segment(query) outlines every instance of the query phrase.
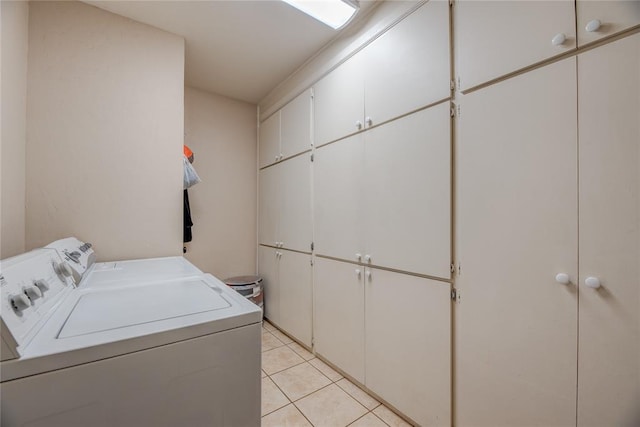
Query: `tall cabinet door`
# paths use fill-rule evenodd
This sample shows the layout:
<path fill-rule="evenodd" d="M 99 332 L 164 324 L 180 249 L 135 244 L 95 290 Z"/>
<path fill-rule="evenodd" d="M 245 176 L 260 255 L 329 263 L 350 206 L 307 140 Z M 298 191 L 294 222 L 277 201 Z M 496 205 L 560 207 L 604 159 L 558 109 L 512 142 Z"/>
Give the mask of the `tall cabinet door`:
<path fill-rule="evenodd" d="M 461 268 L 456 284 L 461 297 L 455 308 L 455 424 L 476 426 L 575 425 L 577 316 L 577 158 L 576 59 L 570 58 L 461 97 L 460 115 L 456 120 L 458 127 L 456 177 L 457 259 Z M 558 273 L 568 274 L 571 284 L 562 284 L 555 280 Z"/>
<path fill-rule="evenodd" d="M 286 250 L 282 250 L 279 260 L 280 300 L 280 320 L 279 325 L 288 333 L 311 348 L 312 326 L 312 295 L 311 290 L 312 276 L 310 255 Z"/>
<path fill-rule="evenodd" d="M 364 95 L 364 85 L 362 77 L 362 53 L 357 53 L 317 83 L 314 87 L 314 123 L 315 139 L 314 143 L 316 147 L 354 133 L 363 129 Z"/>
<path fill-rule="evenodd" d="M 278 161 L 280 154 L 280 124 L 281 112 L 278 111 L 260 124 L 259 131 L 259 166 L 261 168 Z"/>
<path fill-rule="evenodd" d="M 281 113 L 281 154 L 286 158 L 305 151 L 311 149 L 311 118 L 311 89 L 308 89 L 301 94 L 282 108 Z"/>
<path fill-rule="evenodd" d="M 366 347 L 366 386 L 422 426 L 438 426 L 451 425 L 451 311 L 450 284 L 443 282 L 438 282 L 418 277 L 381 270 L 368 268 L 365 279 Z"/>
<path fill-rule="evenodd" d="M 634 425 L 640 421 L 640 152 L 640 33 L 587 52 L 578 57 L 580 148 L 580 269 L 578 407 L 578 426 Z M 602 287 L 594 289 L 584 285 L 588 277 L 598 278 Z"/>
<path fill-rule="evenodd" d="M 454 35 L 457 70 L 459 82 L 458 89 L 465 90 L 554 56 L 560 55 L 576 48 L 575 31 L 575 9 L 573 0 L 544 1 L 526 0 L 524 1 L 457 1 L 454 5 Z M 565 40 L 560 44 L 563 35 Z"/>
<path fill-rule="evenodd" d="M 265 317 L 274 322 L 279 324 L 280 318 L 280 287 L 278 275 L 278 255 L 280 251 L 276 249 L 262 246 L 258 246 L 258 269 L 260 277 L 263 279 L 264 295 L 264 313 Z"/>
<path fill-rule="evenodd" d="M 609 0 L 576 0 L 576 6 L 578 37 L 578 45 L 582 46 L 589 43 L 625 30 L 634 26 L 640 25 L 640 3 L 636 0 L 619 0 L 615 1 Z"/>
<path fill-rule="evenodd" d="M 279 212 L 278 239 L 285 248 L 309 252 L 312 239 L 311 198 L 311 163 L 309 154 L 305 154 L 280 162 L 276 167 L 280 169 L 279 181 L 280 201 L 281 210 Z"/>
<path fill-rule="evenodd" d="M 450 278 L 451 248 L 451 208 L 451 142 L 449 103 L 447 102 L 421 111 L 373 129 L 365 134 L 364 223 L 364 234 L 366 253 L 371 256 L 371 264 L 445 278 Z"/>
<path fill-rule="evenodd" d="M 365 383 L 364 352 L 364 287 L 363 283 L 364 267 L 358 265 L 326 259 L 317 257 L 315 261 L 314 270 L 314 347 L 316 352 L 327 359 L 361 383 Z"/>
<path fill-rule="evenodd" d="M 355 261 L 360 261 L 355 254 L 364 252 L 362 233 L 363 223 L 362 199 L 363 160 L 364 150 L 362 133 L 337 142 L 327 145 L 316 150 L 314 160 L 314 228 L 315 250 L 317 254 L 340 258 Z"/>
<path fill-rule="evenodd" d="M 260 244 L 275 246 L 278 239 L 279 230 L 278 229 L 279 218 L 281 209 L 281 191 L 279 187 L 281 171 L 280 165 L 274 165 L 259 171 L 259 187 L 258 191 L 259 215 L 259 221 L 258 225 L 259 229 L 258 238 Z"/>
<path fill-rule="evenodd" d="M 446 99 L 450 97 L 449 23 L 449 1 L 432 0 L 422 6 L 363 50 L 365 64 L 364 71 L 365 93 L 365 116 L 371 120 L 365 119 L 365 126 L 378 124 L 419 108 Z"/>

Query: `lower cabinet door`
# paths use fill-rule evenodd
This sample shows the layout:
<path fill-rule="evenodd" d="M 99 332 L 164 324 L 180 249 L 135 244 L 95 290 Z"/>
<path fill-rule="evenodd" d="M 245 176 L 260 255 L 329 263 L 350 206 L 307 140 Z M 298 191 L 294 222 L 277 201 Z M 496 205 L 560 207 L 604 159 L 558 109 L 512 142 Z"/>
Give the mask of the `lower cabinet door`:
<path fill-rule="evenodd" d="M 321 258 L 316 258 L 314 268 L 314 345 L 315 351 L 358 381 L 364 384 L 364 288 L 363 284 L 364 268 L 358 265 Z"/>
<path fill-rule="evenodd" d="M 451 311 L 450 284 L 398 273 L 367 268 L 365 275 L 365 346 L 366 386 L 382 398 L 420 425 L 442 426 L 451 424 Z"/>
<path fill-rule="evenodd" d="M 311 264 L 311 255 L 284 250 L 280 250 L 282 254 L 279 258 L 279 278 L 280 312 L 278 325 L 286 332 L 307 346 L 311 347 L 312 327 L 312 300 L 311 283 L 312 279 Z"/>
<path fill-rule="evenodd" d="M 282 251 L 273 248 L 262 246 L 258 246 L 258 252 L 259 274 L 263 281 L 264 295 L 264 314 L 266 318 L 274 323 L 279 324 L 280 320 L 280 287 L 278 277 L 278 253 Z"/>

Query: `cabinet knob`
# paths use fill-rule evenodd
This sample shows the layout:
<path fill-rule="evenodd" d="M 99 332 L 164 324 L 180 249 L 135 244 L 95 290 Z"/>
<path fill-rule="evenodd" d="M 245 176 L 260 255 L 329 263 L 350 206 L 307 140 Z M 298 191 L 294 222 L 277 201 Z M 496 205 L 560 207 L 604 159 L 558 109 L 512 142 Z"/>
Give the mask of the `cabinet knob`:
<path fill-rule="evenodd" d="M 558 273 L 555 277 L 556 282 L 557 282 L 561 284 L 568 285 L 570 282 L 570 278 L 568 274 L 564 273 Z"/>
<path fill-rule="evenodd" d="M 559 46 L 564 44 L 566 40 L 566 36 L 564 33 L 560 33 L 556 35 L 555 35 L 552 40 L 552 44 L 555 46 Z"/>
<path fill-rule="evenodd" d="M 585 285 L 593 289 L 597 289 L 601 287 L 601 283 L 599 279 L 596 277 L 590 276 L 585 279 Z"/>
<path fill-rule="evenodd" d="M 279 160 L 282 160 L 283 159 L 283 155 L 282 152 L 279 156 Z"/>
<path fill-rule="evenodd" d="M 369 254 L 365 255 L 365 260 L 367 263 L 371 263 L 371 255 L 367 255 Z"/>
<path fill-rule="evenodd" d="M 366 117 L 365 122 L 367 126 L 372 126 L 373 122 L 371 118 L 372 117 Z"/>
<path fill-rule="evenodd" d="M 360 269 L 356 269 L 355 272 L 358 278 L 362 277 L 361 276 L 361 271 Z"/>
<path fill-rule="evenodd" d="M 358 253 L 356 253 L 355 256 L 358 261 L 361 261 L 362 257 L 362 254 Z"/>
<path fill-rule="evenodd" d="M 595 32 L 599 30 L 601 26 L 601 21 L 597 19 L 595 19 L 590 21 L 586 24 L 585 29 L 588 32 Z"/>
<path fill-rule="evenodd" d="M 362 122 L 358 120 L 358 121 L 355 122 L 355 125 L 356 129 L 361 130 L 362 128 Z"/>
<path fill-rule="evenodd" d="M 370 270 L 367 270 L 365 274 L 368 280 L 371 281 L 372 277 L 372 274 Z"/>

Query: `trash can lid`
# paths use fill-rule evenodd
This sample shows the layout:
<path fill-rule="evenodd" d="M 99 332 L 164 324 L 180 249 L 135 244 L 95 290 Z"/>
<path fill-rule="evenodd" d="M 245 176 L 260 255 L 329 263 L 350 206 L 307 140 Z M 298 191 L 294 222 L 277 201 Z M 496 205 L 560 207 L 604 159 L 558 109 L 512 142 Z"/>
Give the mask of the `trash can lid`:
<path fill-rule="evenodd" d="M 248 285 L 255 283 L 259 283 L 263 280 L 261 277 L 253 275 L 249 275 L 245 276 L 241 276 L 231 277 L 224 280 L 225 284 L 232 286 Z"/>

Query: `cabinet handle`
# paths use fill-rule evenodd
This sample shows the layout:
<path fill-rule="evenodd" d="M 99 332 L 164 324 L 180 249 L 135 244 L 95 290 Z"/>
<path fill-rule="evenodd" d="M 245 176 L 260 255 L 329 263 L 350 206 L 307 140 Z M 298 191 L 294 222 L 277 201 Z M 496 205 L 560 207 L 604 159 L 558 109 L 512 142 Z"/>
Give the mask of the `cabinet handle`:
<path fill-rule="evenodd" d="M 365 121 L 366 125 L 370 127 L 371 125 L 372 127 L 373 122 L 371 118 L 372 117 L 366 117 Z"/>
<path fill-rule="evenodd" d="M 362 258 L 362 255 L 360 253 L 356 253 L 355 255 L 356 259 L 360 262 Z"/>
<path fill-rule="evenodd" d="M 276 155 L 275 158 L 276 163 L 279 159 L 278 157 L 280 156 Z"/>
<path fill-rule="evenodd" d="M 591 276 L 585 279 L 585 285 L 593 289 L 597 289 L 601 287 L 601 283 L 599 279 L 599 278 Z"/>
<path fill-rule="evenodd" d="M 556 35 L 555 35 L 552 40 L 552 44 L 555 46 L 559 46 L 564 44 L 566 40 L 566 36 L 564 33 L 560 33 Z"/>
<path fill-rule="evenodd" d="M 361 271 L 360 269 L 356 269 L 355 272 L 358 278 L 362 277 L 361 276 Z"/>
<path fill-rule="evenodd" d="M 371 263 L 371 255 L 367 255 L 369 254 L 365 255 L 365 260 L 367 263 Z"/>
<path fill-rule="evenodd" d="M 282 152 L 279 156 L 279 160 L 282 160 L 283 159 L 283 155 Z"/>
<path fill-rule="evenodd" d="M 556 282 L 566 285 L 570 284 L 570 278 L 568 274 L 564 273 L 558 273 L 555 277 Z"/>
<path fill-rule="evenodd" d="M 362 128 L 362 122 L 358 120 L 358 121 L 355 122 L 355 126 L 357 130 L 361 130 Z"/>
<path fill-rule="evenodd" d="M 365 273 L 368 280 L 371 281 L 372 277 L 371 271 L 369 270 L 367 270 L 366 273 Z"/>
<path fill-rule="evenodd" d="M 595 32 L 599 30 L 601 26 L 601 21 L 597 19 L 595 19 L 590 21 L 586 24 L 585 29 L 588 32 Z"/>

